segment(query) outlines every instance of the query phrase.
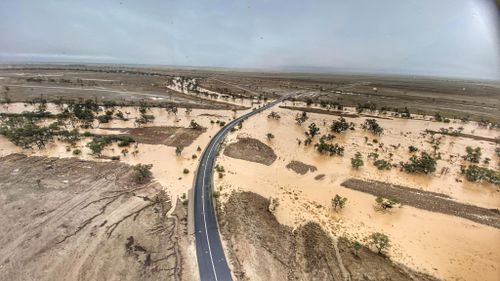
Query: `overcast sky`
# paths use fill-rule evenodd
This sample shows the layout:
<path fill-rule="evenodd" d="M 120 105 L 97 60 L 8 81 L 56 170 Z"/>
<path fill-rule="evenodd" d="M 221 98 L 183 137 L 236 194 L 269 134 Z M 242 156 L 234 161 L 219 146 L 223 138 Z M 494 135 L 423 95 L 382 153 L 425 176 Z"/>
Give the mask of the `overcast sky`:
<path fill-rule="evenodd" d="M 227 67 L 244 68 L 260 68 L 273 70 L 317 67 L 326 70 L 391 73 L 494 79 L 500 79 L 500 43 L 499 12 L 493 0 L 327 0 L 323 1 L 233 0 L 180 0 L 136 1 L 126 0 L 112 1 L 0 0 L 0 62 L 22 61 L 27 62 L 84 62 Z"/>

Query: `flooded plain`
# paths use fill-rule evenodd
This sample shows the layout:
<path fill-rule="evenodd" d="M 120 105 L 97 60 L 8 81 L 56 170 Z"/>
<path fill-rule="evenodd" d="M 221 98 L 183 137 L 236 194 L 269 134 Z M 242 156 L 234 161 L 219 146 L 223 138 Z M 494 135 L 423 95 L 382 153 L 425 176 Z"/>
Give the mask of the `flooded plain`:
<path fill-rule="evenodd" d="M 329 133 L 329 125 L 339 116 L 309 113 L 309 118 L 302 126 L 295 124 L 296 111 L 279 108 L 272 108 L 281 117 L 277 120 L 268 117 L 269 112 L 261 113 L 244 122 L 242 129 L 232 133 L 226 138 L 226 143 L 236 142 L 238 138 L 254 138 L 270 146 L 278 158 L 269 166 L 221 155 L 216 162 L 227 170 L 224 177 L 216 179 L 216 187 L 221 193 L 223 202 L 233 190 L 255 192 L 267 198 L 278 198 L 279 204 L 274 213 L 281 223 L 294 227 L 302 225 L 311 220 L 319 223 L 334 236 L 345 236 L 353 240 L 364 241 L 368 235 L 374 232 L 381 232 L 389 235 L 392 245 L 388 255 L 395 261 L 445 280 L 497 280 L 500 275 L 500 253 L 494 250 L 500 243 L 500 229 L 476 223 L 462 218 L 405 206 L 384 212 L 375 209 L 375 196 L 342 187 L 341 183 L 350 178 L 370 179 L 448 195 L 453 200 L 486 208 L 500 209 L 500 190 L 496 185 L 485 183 L 470 183 L 461 175 L 460 165 L 465 164 L 458 154 L 465 155 L 465 146 L 482 147 L 482 157 L 493 159 L 487 167 L 497 169 L 496 144 L 492 142 L 445 135 L 440 136 L 440 144 L 441 160 L 437 160 L 437 171 L 431 175 L 408 174 L 397 169 L 379 171 L 366 156 L 378 148 L 379 158 L 387 159 L 394 163 L 409 160 L 408 146 L 413 145 L 424 151 L 433 150 L 428 136 L 420 134 L 427 129 L 439 131 L 440 128 L 463 127 L 463 133 L 493 138 L 499 137 L 499 130 L 479 128 L 476 123 L 463 124 L 454 120 L 450 123 L 394 118 L 376 120 L 384 129 L 382 136 L 374 136 L 363 131 L 359 126 L 367 117 L 345 119 L 356 124 L 355 130 L 337 134 L 333 141 L 345 147 L 344 157 L 320 155 L 312 145 L 306 146 L 298 144 L 298 140 L 304 140 L 307 127 L 312 121 L 319 127 L 322 134 Z M 301 175 L 285 167 L 292 161 L 299 161 L 318 169 Z M 347 198 L 346 207 L 336 213 L 331 206 L 331 199 L 337 194 Z M 364 165 L 357 170 L 351 167 L 350 159 L 357 151 L 363 155 Z M 274 138 L 268 138 L 267 133 L 272 133 Z"/>

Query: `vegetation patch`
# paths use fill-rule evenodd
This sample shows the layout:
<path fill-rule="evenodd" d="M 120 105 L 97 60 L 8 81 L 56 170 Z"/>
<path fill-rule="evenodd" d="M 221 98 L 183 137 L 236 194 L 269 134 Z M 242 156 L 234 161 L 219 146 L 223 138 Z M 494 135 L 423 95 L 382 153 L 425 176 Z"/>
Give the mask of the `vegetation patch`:
<path fill-rule="evenodd" d="M 124 132 L 134 138 L 138 143 L 153 144 L 161 144 L 174 147 L 185 147 L 190 145 L 202 134 L 206 131 L 206 128 L 200 127 L 195 121 L 191 126 L 191 128 L 177 127 L 159 127 L 125 128 L 110 129 L 112 130 L 116 130 Z M 193 125 L 197 128 L 192 128 Z"/>

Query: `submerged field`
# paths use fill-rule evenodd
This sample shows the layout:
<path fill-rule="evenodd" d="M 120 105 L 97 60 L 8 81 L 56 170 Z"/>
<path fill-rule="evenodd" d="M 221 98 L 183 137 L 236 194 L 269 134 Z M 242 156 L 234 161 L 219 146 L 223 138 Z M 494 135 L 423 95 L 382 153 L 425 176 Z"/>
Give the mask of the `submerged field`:
<path fill-rule="evenodd" d="M 296 228 L 311 221 L 318 223 L 332 235 L 346 237 L 353 241 L 365 241 L 372 232 L 384 232 L 390 239 L 392 246 L 387 253 L 392 259 L 413 268 L 446 280 L 495 280 L 500 273 L 500 256 L 489 246 L 500 242 L 499 218 L 500 192 L 498 184 L 469 182 L 461 171 L 461 167 L 472 164 L 462 159 L 468 146 L 481 148 L 481 160 L 479 165 L 498 172 L 498 130 L 479 127 L 476 123 L 463 124 L 460 120 L 447 123 L 425 120 L 413 120 L 380 116 L 377 121 L 384 130 L 381 135 L 374 135 L 362 129 L 361 124 L 370 117 L 345 117 L 348 123 L 354 122 L 354 128 L 341 133 L 331 133 L 330 128 L 333 121 L 338 121 L 339 116 L 328 114 L 308 113 L 308 120 L 301 125 L 296 124 L 295 118 L 300 111 L 285 109 L 272 109 L 281 117 L 277 119 L 264 112 L 243 123 L 242 129 L 232 133 L 227 140 L 228 148 L 244 139 L 252 138 L 270 147 L 276 159 L 271 165 L 264 165 L 255 161 L 256 155 L 268 151 L 256 149 L 248 154 L 247 160 L 224 153 L 216 162 L 226 170 L 224 176 L 215 180 L 223 203 L 235 192 L 245 191 L 253 192 L 279 203 L 274 203 L 273 212 L 280 223 Z M 427 174 L 400 171 L 400 162 L 407 162 L 412 155 L 419 155 L 423 151 L 440 156 L 434 172 Z M 325 134 L 335 135 L 328 143 L 337 143 L 344 148 L 343 155 L 320 154 L 314 145 Z M 437 131 L 451 127 L 463 127 L 463 133 L 484 137 L 488 140 L 438 134 L 426 134 L 425 130 Z M 377 196 L 396 199 L 404 204 L 391 209 L 379 210 L 375 201 Z M 321 134 L 315 137 L 310 145 L 304 146 L 305 133 L 311 123 L 316 123 Z M 378 187 L 372 180 L 416 190 L 413 194 L 408 191 L 391 192 L 382 186 Z M 334 210 L 331 201 L 337 194 L 348 199 L 343 209 Z M 364 165 L 356 169 L 352 167 L 351 160 L 356 152 L 360 152 Z M 391 164 L 380 170 L 374 164 L 374 152 L 378 158 Z M 419 152 L 410 152 L 408 146 L 415 146 Z M 434 153 L 437 138 L 440 144 Z M 296 170 L 297 165 L 303 169 Z"/>
<path fill-rule="evenodd" d="M 399 78 L 339 77 L 291 75 L 175 70 L 56 67 L 36 68 L 0 69 L 0 81 L 2 133 L 0 137 L 0 190 L 6 228 L 1 229 L 3 259 L 0 272 L 8 280 L 53 279 L 64 274 L 66 280 L 122 279 L 117 272 L 126 269 L 129 280 L 196 280 L 198 275 L 192 234 L 188 226 L 188 196 L 201 153 L 211 138 L 230 120 L 283 94 L 296 93 L 295 98 L 248 119 L 230 132 L 219 152 L 214 174 L 219 221 L 224 245 L 236 280 L 381 280 L 496 280 L 500 273 L 500 256 L 493 246 L 500 243 L 499 132 L 495 111 L 499 104 L 497 85 L 451 81 L 403 81 Z M 147 184 L 134 182 L 137 164 L 152 164 Z M 379 253 L 370 240 L 373 233 L 384 233 L 392 244 Z M 20 128 L 44 132 L 34 138 L 4 128 Z M 331 205 L 336 195 L 347 199 L 342 207 Z M 104 266 L 96 266 L 96 261 L 104 258 L 118 261 Z M 364 129 L 376 123 L 382 131 Z M 464 94 L 455 91 L 458 86 L 467 88 Z M 16 276 L 21 267 L 26 275 Z M 409 106 L 410 117 L 402 108 Z M 370 80 L 354 84 L 355 79 Z M 377 109 L 365 105 L 377 103 Z M 453 102 L 459 95 L 463 101 Z"/>

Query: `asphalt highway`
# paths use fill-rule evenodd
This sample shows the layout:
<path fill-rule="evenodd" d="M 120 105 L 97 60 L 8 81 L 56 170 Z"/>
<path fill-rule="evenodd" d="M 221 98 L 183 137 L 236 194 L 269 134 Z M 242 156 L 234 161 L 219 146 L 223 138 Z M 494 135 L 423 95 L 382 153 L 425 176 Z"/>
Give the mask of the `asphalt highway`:
<path fill-rule="evenodd" d="M 214 208 L 212 192 L 213 188 L 213 170 L 218 148 L 227 133 L 240 122 L 281 102 L 291 95 L 287 95 L 264 106 L 248 113 L 232 121 L 223 127 L 211 140 L 201 156 L 194 184 L 194 221 L 197 257 L 200 277 L 201 281 L 223 281 L 232 280 L 231 273 L 223 249 Z"/>

